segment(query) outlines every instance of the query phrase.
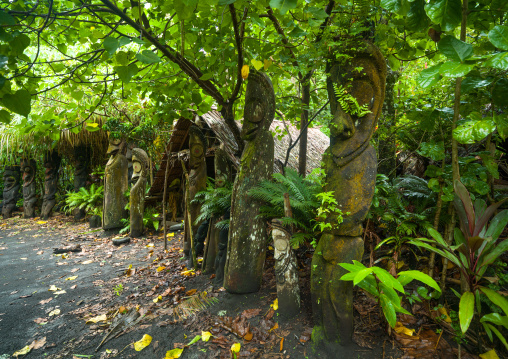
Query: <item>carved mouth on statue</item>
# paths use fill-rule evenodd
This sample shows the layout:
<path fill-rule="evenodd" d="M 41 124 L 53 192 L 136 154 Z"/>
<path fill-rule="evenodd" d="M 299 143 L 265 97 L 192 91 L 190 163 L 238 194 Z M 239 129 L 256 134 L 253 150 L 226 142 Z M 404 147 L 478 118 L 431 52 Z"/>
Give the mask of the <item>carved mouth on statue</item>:
<path fill-rule="evenodd" d="M 256 133 L 258 129 L 257 125 L 256 127 L 253 128 L 247 131 L 242 137 L 243 139 L 248 140 L 249 140 L 255 137 Z"/>
<path fill-rule="evenodd" d="M 107 155 L 114 156 L 119 152 L 119 149 L 114 149 L 110 150 L 107 154 Z"/>

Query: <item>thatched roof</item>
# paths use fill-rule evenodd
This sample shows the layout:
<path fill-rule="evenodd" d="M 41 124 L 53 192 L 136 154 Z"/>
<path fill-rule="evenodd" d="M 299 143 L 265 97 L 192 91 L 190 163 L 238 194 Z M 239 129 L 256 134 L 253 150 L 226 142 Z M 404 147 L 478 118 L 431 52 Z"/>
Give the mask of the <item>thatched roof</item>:
<path fill-rule="evenodd" d="M 235 155 L 238 150 L 238 146 L 231 131 L 218 111 L 213 110 L 200 117 L 198 116 L 192 121 L 181 117 L 175 124 L 158 172 L 155 176 L 154 181 L 148 195 L 149 199 L 162 198 L 166 165 L 171 145 L 170 171 L 169 169 L 167 184 L 169 185 L 174 179 L 181 178 L 183 173 L 180 160 L 188 161 L 188 133 L 190 126 L 194 123 L 201 127 L 205 134 L 209 143 L 206 155 L 208 163 L 213 156 L 218 145 L 222 143 L 235 168 L 239 169 L 240 161 Z M 320 166 L 322 156 L 329 144 L 329 138 L 317 128 L 308 128 L 307 161 L 307 173 Z M 282 121 L 274 120 L 270 128 L 274 138 L 274 159 L 284 163 L 287 150 L 289 146 L 290 138 L 295 141 L 301 131 L 294 126 L 288 125 L 289 134 L 282 135 L 286 130 Z M 298 169 L 299 148 L 297 144 L 291 151 L 288 162 L 288 167 Z M 279 166 L 275 165 L 273 170 L 279 173 Z M 214 168 L 208 164 L 210 175 Z M 242 124 L 238 123 L 240 129 Z"/>

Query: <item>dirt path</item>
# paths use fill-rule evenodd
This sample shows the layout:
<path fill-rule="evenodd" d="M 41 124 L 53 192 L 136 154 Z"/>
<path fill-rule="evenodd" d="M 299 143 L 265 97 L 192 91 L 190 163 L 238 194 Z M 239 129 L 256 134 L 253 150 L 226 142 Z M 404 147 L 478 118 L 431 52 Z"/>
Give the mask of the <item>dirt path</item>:
<path fill-rule="evenodd" d="M 152 235 L 118 247 L 112 245 L 111 236 L 107 237 L 102 230 L 91 231 L 86 224 L 75 224 L 65 217 L 58 216 L 46 222 L 16 218 L 0 222 L 0 338 L 0 359 L 10 358 L 15 352 L 32 345 L 26 358 L 164 358 L 168 350 L 184 347 L 182 358 L 231 358 L 231 344 L 241 343 L 240 358 L 325 358 L 322 354 L 313 354 L 310 341 L 311 319 L 305 298 L 302 314 L 284 323 L 270 306 L 276 298 L 273 259 L 269 257 L 262 290 L 258 293 L 247 295 L 230 295 L 221 288 L 213 288 L 210 276 L 186 270 L 185 262 L 181 260 L 180 235 L 171 238 L 169 250 L 165 253 L 161 234 Z M 382 358 L 382 342 L 377 342 L 374 350 L 354 346 L 335 358 Z M 120 332 L 119 336 L 108 341 L 95 352 L 96 348 L 115 322 L 139 314 L 134 326 Z M 140 340 L 146 333 L 153 338 L 147 347 L 138 352 L 130 344 Z M 52 249 L 80 245 L 81 252 L 55 255 Z M 202 331 L 212 333 L 211 339 L 186 346 L 196 335 L 201 335 Z M 87 320 L 101 316 L 106 320 L 86 324 Z"/>

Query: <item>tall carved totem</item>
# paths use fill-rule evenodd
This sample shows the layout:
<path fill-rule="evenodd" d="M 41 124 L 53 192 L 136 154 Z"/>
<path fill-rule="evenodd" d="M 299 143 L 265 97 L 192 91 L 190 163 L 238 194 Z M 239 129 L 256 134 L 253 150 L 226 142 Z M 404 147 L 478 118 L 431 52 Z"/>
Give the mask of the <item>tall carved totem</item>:
<path fill-rule="evenodd" d="M 132 169 L 133 167 L 132 181 L 133 185 L 130 192 L 130 237 L 140 237 L 143 233 L 143 223 L 144 211 L 145 191 L 146 189 L 149 160 L 148 156 L 145 151 L 139 148 L 134 148 L 132 151 Z"/>
<path fill-rule="evenodd" d="M 44 161 L 45 173 L 44 192 L 43 201 L 41 209 L 41 217 L 44 219 L 48 219 L 56 203 L 56 194 L 58 186 L 59 170 L 61 161 L 60 157 L 56 151 L 48 151 L 45 156 Z"/>
<path fill-rule="evenodd" d="M 74 192 L 78 192 L 81 188 L 86 187 L 86 183 L 88 178 L 89 156 L 87 148 L 88 147 L 80 146 L 75 148 L 74 159 L 75 168 L 74 177 Z M 86 210 L 77 208 L 73 212 L 75 220 L 80 220 L 86 216 Z"/>
<path fill-rule="evenodd" d="M 36 183 L 35 179 L 36 171 L 36 161 L 33 159 L 24 159 L 21 163 L 21 168 L 23 172 L 22 176 L 23 180 L 23 198 L 24 218 L 31 218 L 35 217 L 35 205 L 37 200 L 36 197 Z"/>
<path fill-rule="evenodd" d="M 125 208 L 127 200 L 124 194 L 128 189 L 127 160 L 123 153 L 125 149 L 125 142 L 121 139 L 110 139 L 107 153 L 110 157 L 106 165 L 104 180 L 104 193 L 103 216 L 102 222 L 104 230 L 114 229 L 123 227 L 121 219 L 127 218 L 127 214 Z"/>
<path fill-rule="evenodd" d="M 344 214 L 344 222 L 334 229 L 324 232 L 315 251 L 312 261 L 311 292 L 315 327 L 313 333 L 314 342 L 322 341 L 332 344 L 348 345 L 352 341 L 353 325 L 353 284 L 339 280 L 347 271 L 337 264 L 345 262 L 350 264 L 354 260 L 361 261 L 364 247 L 362 236 L 363 230 L 362 223 L 368 212 L 374 192 L 377 166 L 376 152 L 370 141 L 383 105 L 386 79 L 386 64 L 383 56 L 375 46 L 365 41 L 359 41 L 340 53 L 349 55 L 345 61 L 343 56 L 332 59 L 327 66 L 327 86 L 333 120 L 330 126 L 330 146 L 326 151 L 323 158 L 326 175 L 324 191 L 332 191 L 340 209 Z M 336 97 L 336 91 L 339 85 L 355 98 L 360 106 L 366 105 L 371 112 L 361 117 L 345 112 Z M 326 221 L 337 224 L 337 215 L 331 215 Z M 357 51 L 351 52 L 352 47 Z"/>
<path fill-rule="evenodd" d="M 18 198 L 20 186 L 20 166 L 6 166 L 4 169 L 3 179 L 4 183 L 3 197 L 3 201 L 2 214 L 4 219 L 10 218 L 13 210 L 15 209 Z"/>
<path fill-rule="evenodd" d="M 188 197 L 191 203 L 186 203 L 189 209 L 191 223 L 189 223 L 193 235 L 195 240 L 200 223 L 195 223 L 196 219 L 200 215 L 201 204 L 192 203 L 192 201 L 197 193 L 206 189 L 207 174 L 206 169 L 206 154 L 207 142 L 205 137 L 201 130 L 196 126 L 194 125 L 190 127 L 189 134 L 189 139 L 190 157 L 189 162 L 190 166 L 189 175 L 189 197 Z M 184 243 L 184 254 L 189 257 L 191 248 L 190 239 L 186 232 L 186 239 Z"/>
<path fill-rule="evenodd" d="M 269 130 L 275 114 L 275 96 L 272 84 L 269 78 L 266 74 L 257 71 L 253 71 L 249 74 L 245 97 L 244 121 L 241 135 L 246 143 L 241 159 L 240 169 L 236 177 L 233 188 L 228 250 L 224 276 L 224 286 L 229 293 L 248 293 L 258 291 L 261 285 L 266 252 L 267 234 L 265 221 L 258 216 L 261 203 L 248 196 L 248 191 L 262 181 L 270 179 L 273 172 L 274 154 L 274 144 L 273 137 Z"/>

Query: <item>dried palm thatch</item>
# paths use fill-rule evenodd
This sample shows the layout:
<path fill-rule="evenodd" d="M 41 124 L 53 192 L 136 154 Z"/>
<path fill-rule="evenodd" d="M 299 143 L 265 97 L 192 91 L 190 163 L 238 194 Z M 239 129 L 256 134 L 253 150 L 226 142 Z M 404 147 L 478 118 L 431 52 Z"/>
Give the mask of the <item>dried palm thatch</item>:
<path fill-rule="evenodd" d="M 218 303 L 218 299 L 214 297 L 208 297 L 206 292 L 200 292 L 196 294 L 191 296 L 184 300 L 180 303 L 173 309 L 173 313 L 175 321 L 183 320 L 202 311 L 211 306 Z"/>

